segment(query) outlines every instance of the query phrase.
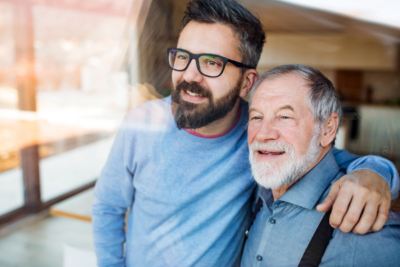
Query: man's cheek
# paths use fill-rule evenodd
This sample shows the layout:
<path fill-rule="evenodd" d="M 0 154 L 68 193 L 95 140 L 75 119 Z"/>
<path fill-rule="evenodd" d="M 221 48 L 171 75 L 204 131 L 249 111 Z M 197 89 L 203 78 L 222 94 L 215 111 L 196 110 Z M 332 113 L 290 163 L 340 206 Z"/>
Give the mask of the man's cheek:
<path fill-rule="evenodd" d="M 255 123 L 249 122 L 248 131 L 248 142 L 249 146 L 254 142 L 256 135 L 259 129 L 259 125 L 258 125 Z"/>
<path fill-rule="evenodd" d="M 182 77 L 182 73 L 184 72 L 172 71 L 172 82 L 173 88 L 176 88 L 177 85 L 181 79 Z"/>

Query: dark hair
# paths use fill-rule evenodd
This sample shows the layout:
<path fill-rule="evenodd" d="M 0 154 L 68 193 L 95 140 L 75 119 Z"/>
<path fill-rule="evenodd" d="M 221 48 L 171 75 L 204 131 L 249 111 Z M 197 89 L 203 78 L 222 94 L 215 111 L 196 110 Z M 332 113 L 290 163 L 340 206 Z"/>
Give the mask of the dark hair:
<path fill-rule="evenodd" d="M 287 74 L 294 73 L 298 75 L 308 82 L 307 84 L 311 89 L 308 96 L 308 103 L 317 125 L 322 126 L 328 118 L 330 114 L 337 113 L 339 117 L 339 124 L 341 123 L 342 111 L 340 102 L 333 85 L 331 81 L 318 70 L 307 66 L 294 64 L 285 65 L 279 66 L 262 74 L 250 92 L 250 102 L 251 102 L 256 90 L 263 81 L 280 77 Z"/>
<path fill-rule="evenodd" d="M 187 8 L 184 16 L 182 20 L 182 29 L 192 20 L 197 22 L 206 23 L 218 23 L 226 25 L 232 28 L 234 34 L 238 36 L 238 49 L 242 56 L 242 63 L 256 68 L 265 42 L 265 33 L 259 20 L 249 11 L 242 6 L 238 2 L 231 0 L 192 0 L 187 4 Z"/>

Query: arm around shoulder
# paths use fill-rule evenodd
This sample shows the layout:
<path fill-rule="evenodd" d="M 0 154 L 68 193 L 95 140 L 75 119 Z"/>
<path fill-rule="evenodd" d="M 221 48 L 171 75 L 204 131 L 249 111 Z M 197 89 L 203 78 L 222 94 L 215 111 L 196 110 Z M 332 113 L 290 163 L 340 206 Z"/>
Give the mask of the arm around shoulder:
<path fill-rule="evenodd" d="M 392 162 L 379 156 L 371 155 L 361 157 L 352 154 L 345 150 L 340 150 L 333 148 L 332 151 L 339 166 L 347 169 L 347 173 L 353 172 L 357 170 L 368 170 L 374 172 L 384 179 L 388 184 L 390 188 L 391 194 L 391 198 L 395 199 L 399 196 L 400 182 L 399 175 L 396 168 Z"/>

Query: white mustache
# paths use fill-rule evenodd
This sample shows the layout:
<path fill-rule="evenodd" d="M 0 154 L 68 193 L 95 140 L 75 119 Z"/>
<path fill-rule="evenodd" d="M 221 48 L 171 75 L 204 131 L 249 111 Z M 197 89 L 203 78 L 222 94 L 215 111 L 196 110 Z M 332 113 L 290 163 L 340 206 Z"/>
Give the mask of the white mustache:
<path fill-rule="evenodd" d="M 288 152 L 293 151 L 293 147 L 290 145 L 289 144 L 275 141 L 271 141 L 263 143 L 258 141 L 254 141 L 250 146 L 250 149 L 252 152 L 258 150 L 266 150 L 281 151 L 285 151 L 285 153 L 290 153 Z"/>

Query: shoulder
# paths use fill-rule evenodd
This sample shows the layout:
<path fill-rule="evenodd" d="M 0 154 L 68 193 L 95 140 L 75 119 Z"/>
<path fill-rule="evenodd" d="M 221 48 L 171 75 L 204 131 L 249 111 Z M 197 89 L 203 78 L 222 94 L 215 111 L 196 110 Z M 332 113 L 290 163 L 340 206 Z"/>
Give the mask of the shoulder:
<path fill-rule="evenodd" d="M 363 265 L 366 266 L 371 264 L 371 263 L 382 266 L 395 266 L 400 264 L 400 213 L 394 211 L 390 211 L 388 220 L 381 231 L 364 235 L 357 235 L 357 241 L 354 261 L 359 266 Z"/>
<path fill-rule="evenodd" d="M 381 231 L 373 233 L 368 233 L 364 235 L 359 235 L 351 233 L 342 233 L 339 229 L 335 229 L 331 240 L 323 257 L 323 262 L 328 263 L 349 266 L 397 266 L 400 262 L 400 213 L 394 211 L 390 211 L 389 218 L 387 222 Z"/>
<path fill-rule="evenodd" d="M 152 100 L 145 103 L 141 104 L 129 111 L 126 115 L 124 119 L 124 122 L 143 120 L 145 115 L 150 116 L 156 116 L 164 114 L 168 112 L 171 112 L 171 101 L 170 97 L 169 97 L 161 99 L 153 100 Z"/>
<path fill-rule="evenodd" d="M 149 101 L 136 107 L 127 113 L 124 118 L 122 124 L 121 129 L 128 131 L 135 131 L 139 130 L 152 131 L 164 130 L 168 123 L 173 119 L 171 111 L 170 97 L 167 98 Z"/>

